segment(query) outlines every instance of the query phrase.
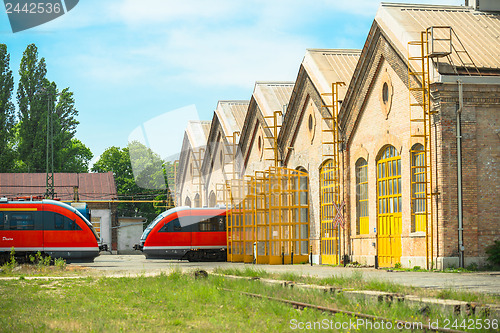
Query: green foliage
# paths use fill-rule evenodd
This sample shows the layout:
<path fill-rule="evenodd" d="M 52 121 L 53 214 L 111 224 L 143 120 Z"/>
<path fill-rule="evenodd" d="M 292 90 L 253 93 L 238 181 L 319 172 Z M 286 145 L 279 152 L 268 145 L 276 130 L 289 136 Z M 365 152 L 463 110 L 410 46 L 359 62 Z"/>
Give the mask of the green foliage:
<path fill-rule="evenodd" d="M 167 182 L 163 168 L 163 162 L 159 156 L 145 146 L 138 142 L 131 142 L 128 147 L 120 148 L 114 146 L 106 149 L 92 168 L 92 172 L 112 172 L 114 176 L 115 182 L 120 199 L 135 200 L 154 200 L 157 198 L 168 198 L 169 192 L 166 186 Z M 152 203 L 120 203 L 118 206 L 118 213 L 122 216 L 144 216 L 150 221 L 166 208 L 159 207 L 155 208 Z"/>
<path fill-rule="evenodd" d="M 400 262 L 399 262 L 395 263 L 395 264 L 394 268 L 398 269 L 402 268 L 402 266 Z"/>
<path fill-rule="evenodd" d="M 59 92 L 55 83 L 50 81 L 46 78 L 47 70 L 44 57 L 39 59 L 38 50 L 35 44 L 29 44 L 23 54 L 19 69 L 19 79 L 17 91 L 17 120 L 15 116 L 15 107 L 11 100 L 14 83 L 12 72 L 9 66 L 9 56 L 5 44 L 0 44 L 0 172 L 46 172 L 47 142 L 47 133 L 51 133 L 54 156 L 54 172 L 88 172 L 88 165 L 93 156 L 91 152 L 85 145 L 75 138 L 78 112 L 75 107 L 73 93 L 66 88 Z M 48 118 L 50 117 L 52 125 L 48 126 Z"/>
<path fill-rule="evenodd" d="M 89 148 L 84 145 L 81 141 L 73 137 L 59 153 L 60 160 L 60 164 L 57 169 L 55 165 L 56 170 L 73 173 L 85 173 L 89 171 L 89 166 L 90 162 L 93 157 L 93 154 Z"/>
<path fill-rule="evenodd" d="M 12 272 L 13 269 L 18 266 L 18 265 L 15 258 L 15 249 L 16 248 L 12 247 L 10 253 L 9 261 L 6 262 L 1 268 L 7 272 Z"/>
<path fill-rule="evenodd" d="M 495 240 L 494 243 L 486 248 L 486 253 L 488 256 L 487 260 L 493 265 L 500 266 L 500 240 Z"/>
<path fill-rule="evenodd" d="M 60 258 L 56 258 L 54 261 L 54 264 L 58 269 L 63 270 L 66 268 L 66 261 L 64 259 Z"/>
<path fill-rule="evenodd" d="M 14 83 L 12 72 L 9 64 L 10 60 L 10 56 L 7 51 L 7 46 L 4 44 L 0 44 L 0 172 L 6 172 L 11 169 L 14 163 L 15 157 L 14 151 L 10 145 L 14 136 L 14 113 L 15 107 L 11 100 Z"/>
<path fill-rule="evenodd" d="M 35 265 L 38 271 L 44 271 L 45 269 L 46 268 L 50 266 L 52 260 L 50 256 L 44 256 L 39 250 L 34 256 L 32 255 L 29 256 L 30 262 Z"/>
<path fill-rule="evenodd" d="M 20 123 L 19 134 L 20 138 L 18 152 L 21 159 L 25 162 L 27 167 L 30 172 L 41 172 L 45 169 L 47 118 L 47 110 L 50 106 L 50 102 L 54 100 L 55 90 L 55 85 L 51 84 L 46 78 L 47 69 L 44 58 L 38 59 L 38 50 L 35 44 L 29 44 L 23 55 L 19 70 L 19 74 L 20 78 L 17 91 L 18 111 L 18 116 Z"/>

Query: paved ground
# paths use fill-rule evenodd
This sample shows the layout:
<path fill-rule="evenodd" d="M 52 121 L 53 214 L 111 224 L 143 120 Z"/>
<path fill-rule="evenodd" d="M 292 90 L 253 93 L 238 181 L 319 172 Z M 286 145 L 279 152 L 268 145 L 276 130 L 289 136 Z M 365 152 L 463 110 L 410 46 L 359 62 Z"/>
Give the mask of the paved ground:
<path fill-rule="evenodd" d="M 385 270 L 378 270 L 371 268 L 353 268 L 301 265 L 253 265 L 249 264 L 220 262 L 216 263 L 191 263 L 186 261 L 145 259 L 144 255 L 100 255 L 94 263 L 80 264 L 72 264 L 68 266 L 82 266 L 88 268 L 95 275 L 117 276 L 150 275 L 156 275 L 162 272 L 169 272 L 175 269 L 180 269 L 184 271 L 202 269 L 210 271 L 217 267 L 238 268 L 252 267 L 256 269 L 261 269 L 272 272 L 292 272 L 297 274 L 321 277 L 338 276 L 348 276 L 361 273 L 364 279 L 374 279 L 393 282 L 397 284 L 409 285 L 419 287 L 438 289 L 452 288 L 500 295 L 500 272 L 462 273 L 438 273 L 416 272 L 389 272 Z"/>

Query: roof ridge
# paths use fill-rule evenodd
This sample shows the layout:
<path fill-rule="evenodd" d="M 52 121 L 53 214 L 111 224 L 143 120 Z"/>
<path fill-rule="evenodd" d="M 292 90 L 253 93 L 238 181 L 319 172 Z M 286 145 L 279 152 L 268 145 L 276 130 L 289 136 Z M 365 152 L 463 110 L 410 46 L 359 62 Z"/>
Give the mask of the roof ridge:
<path fill-rule="evenodd" d="M 435 9 L 439 8 L 446 9 L 461 9 L 469 11 L 473 10 L 473 8 L 469 6 L 451 5 L 429 4 L 419 4 L 403 3 L 381 2 L 380 5 L 382 7 L 399 7 L 414 8 L 418 8 L 422 9 L 424 8 Z"/>
<path fill-rule="evenodd" d="M 333 49 L 315 48 L 307 48 L 306 51 L 311 52 L 321 52 L 340 53 L 344 54 L 347 53 L 361 53 L 362 50 L 360 49 Z"/>

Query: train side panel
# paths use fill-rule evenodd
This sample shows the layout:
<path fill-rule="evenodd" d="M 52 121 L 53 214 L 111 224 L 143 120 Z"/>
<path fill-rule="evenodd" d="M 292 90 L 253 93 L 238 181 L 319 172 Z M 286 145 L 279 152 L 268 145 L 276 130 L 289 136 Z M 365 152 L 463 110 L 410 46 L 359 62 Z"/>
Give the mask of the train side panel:
<path fill-rule="evenodd" d="M 0 202 L 0 251 L 3 257 L 7 256 L 13 246 L 17 255 L 23 256 L 40 251 L 45 253 L 55 258 L 63 258 L 69 261 L 93 261 L 99 254 L 99 245 L 89 222 L 85 222 L 70 206 L 50 200 L 46 200 L 38 202 Z"/>
<path fill-rule="evenodd" d="M 80 261 L 91 260 L 99 255 L 99 249 L 97 241 L 93 233 L 82 219 L 78 215 L 71 211 L 67 211 L 62 207 L 55 205 L 49 205 L 45 204 L 44 211 L 44 251 L 53 257 L 61 257 L 73 261 Z"/>
<path fill-rule="evenodd" d="M 221 254 L 216 251 L 225 250 L 226 246 L 225 219 L 225 210 L 217 209 L 199 209 L 181 208 L 172 211 L 156 224 L 146 238 L 143 244 L 142 249 L 147 258 L 180 259 L 192 258 L 191 254 L 195 251 L 197 256 L 202 252 L 210 251 L 216 254 L 216 258 Z"/>
<path fill-rule="evenodd" d="M 36 251 L 43 251 L 43 221 L 40 215 L 40 207 L 34 204 L 26 204 L 24 205 L 10 205 L 2 207 L 2 211 L 0 211 L 0 229 L 1 233 L 0 246 L 0 251 L 10 252 L 11 248 L 14 247 L 15 251 L 24 251 L 32 249 Z"/>

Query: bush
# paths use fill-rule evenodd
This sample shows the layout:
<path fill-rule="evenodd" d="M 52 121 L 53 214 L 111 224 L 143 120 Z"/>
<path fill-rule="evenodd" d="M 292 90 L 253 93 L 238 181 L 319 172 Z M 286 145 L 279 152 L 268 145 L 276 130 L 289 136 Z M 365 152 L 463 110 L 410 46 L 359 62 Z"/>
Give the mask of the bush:
<path fill-rule="evenodd" d="M 10 255 L 10 259 L 1 267 L 7 272 L 12 272 L 12 271 L 16 266 L 17 268 L 17 263 L 15 259 L 15 250 L 13 246 L 11 249 Z"/>
<path fill-rule="evenodd" d="M 41 271 L 45 270 L 45 268 L 50 266 L 51 261 L 51 257 L 43 255 L 39 250 L 35 255 L 36 256 L 30 255 L 29 257 L 30 261 L 35 265 L 36 265 L 37 270 Z"/>
<path fill-rule="evenodd" d="M 399 262 L 395 263 L 395 264 L 394 268 L 398 269 L 402 268 L 402 266 L 400 262 Z"/>
<path fill-rule="evenodd" d="M 496 240 L 493 244 L 486 248 L 486 253 L 488 256 L 487 260 L 492 264 L 495 265 L 500 266 L 500 240 Z"/>
<path fill-rule="evenodd" d="M 66 261 L 64 259 L 60 258 L 56 258 L 54 261 L 54 265 L 61 270 L 64 270 L 66 266 Z"/>

